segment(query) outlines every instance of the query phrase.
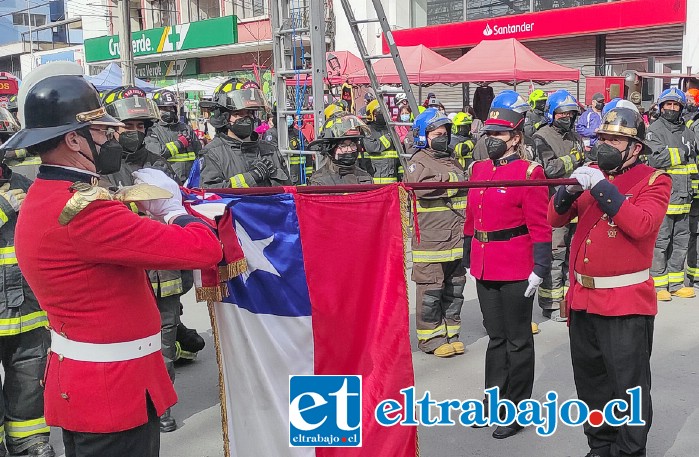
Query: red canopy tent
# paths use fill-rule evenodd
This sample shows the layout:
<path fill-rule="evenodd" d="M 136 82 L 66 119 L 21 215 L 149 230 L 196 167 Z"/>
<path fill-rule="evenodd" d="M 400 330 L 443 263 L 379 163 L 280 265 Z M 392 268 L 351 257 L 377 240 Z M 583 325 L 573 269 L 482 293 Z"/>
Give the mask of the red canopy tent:
<path fill-rule="evenodd" d="M 443 66 L 451 62 L 451 60 L 422 45 L 415 46 L 398 46 L 399 54 L 405 68 L 410 83 L 415 84 L 424 84 L 427 82 L 423 78 L 423 74 L 428 70 Z M 383 59 L 374 63 L 373 68 L 380 84 L 400 84 L 400 80 L 394 63 L 392 59 Z M 362 71 L 347 76 L 350 83 L 356 85 L 366 85 L 370 84 L 369 78 L 363 66 Z"/>
<path fill-rule="evenodd" d="M 578 81 L 580 77 L 579 70 L 566 67 L 550 62 L 540 57 L 514 38 L 499 40 L 484 40 L 460 58 L 443 66 L 424 72 L 422 76 L 422 83 L 502 82 L 509 84 L 515 84 L 519 82 L 532 81 L 540 84 L 552 81 Z"/>
<path fill-rule="evenodd" d="M 335 51 L 326 53 L 326 66 L 328 78 L 327 79 L 331 85 L 342 85 L 350 75 L 364 70 L 364 63 L 359 57 L 348 51 Z M 301 74 L 299 77 L 299 83 L 303 85 L 305 83 L 310 89 L 311 79 L 310 75 Z M 287 79 L 287 86 L 292 86 L 296 85 L 296 77 Z M 333 59 L 334 56 L 337 60 Z M 340 66 L 335 68 L 335 66 Z"/>

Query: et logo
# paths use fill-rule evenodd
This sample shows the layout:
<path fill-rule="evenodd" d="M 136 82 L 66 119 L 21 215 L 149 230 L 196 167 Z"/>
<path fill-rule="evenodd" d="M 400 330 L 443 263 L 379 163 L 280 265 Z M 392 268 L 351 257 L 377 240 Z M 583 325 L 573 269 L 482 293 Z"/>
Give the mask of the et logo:
<path fill-rule="evenodd" d="M 337 376 L 309 375 L 295 376 L 291 375 L 289 381 L 289 447 L 361 447 L 362 395 L 362 376 Z"/>

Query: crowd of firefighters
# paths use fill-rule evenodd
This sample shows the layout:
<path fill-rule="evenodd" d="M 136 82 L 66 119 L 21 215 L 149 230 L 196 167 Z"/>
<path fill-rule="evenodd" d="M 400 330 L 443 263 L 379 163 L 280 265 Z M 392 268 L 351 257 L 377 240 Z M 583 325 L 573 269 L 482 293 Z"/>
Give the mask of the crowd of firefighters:
<path fill-rule="evenodd" d="M 526 101 L 513 90 L 496 95 L 484 120 L 478 120 L 470 109 L 447 115 L 443 104 L 431 93 L 418 113 L 412 113 L 404 93 L 396 96 L 397 118 L 385 120 L 378 101 L 370 98 L 361 117 L 351 113 L 345 101 L 334 102 L 325 107 L 325 123 L 305 131 L 300 119 L 288 116 L 286 125 L 273 125 L 278 118 L 255 83 L 232 79 L 218 86 L 211 100 L 201 103 L 212 131 L 202 135 L 179 119 L 177 95 L 164 90 L 149 96 L 137 87 L 120 87 L 99 95 L 107 114 L 124 125 L 107 129 L 97 161 L 101 187 L 114 191 L 134 184 L 134 174 L 144 169 L 160 170 L 176 182 L 191 188 L 241 188 L 257 186 L 375 184 L 403 182 L 459 182 L 473 180 L 576 178 L 581 186 L 474 189 L 418 190 L 416 207 L 420 238 L 412 237 L 412 280 L 417 284 L 416 325 L 420 350 L 443 358 L 466 351 L 460 339 L 460 315 L 466 278 L 474 278 L 490 342 L 486 359 L 486 387 L 499 385 L 507 397 L 517 401 L 530 397 L 534 374 L 532 334 L 539 332 L 530 315 L 535 293 L 544 316 L 555 321 L 566 321 L 561 315 L 566 288 L 583 280 L 569 277 L 569 261 L 589 262 L 572 251 L 580 210 L 567 219 L 563 217 L 583 191 L 624 176 L 629 166 L 626 162 L 606 167 L 601 164 L 615 153 L 605 149 L 624 143 L 625 147 L 614 149 L 620 158 L 642 162 L 670 176 L 672 191 L 654 246 L 650 272 L 658 301 L 695 297 L 694 286 L 699 274 L 699 174 L 697 167 L 698 90 L 687 94 L 673 87 L 659 96 L 656 118 L 644 119 L 632 102 L 606 99 L 598 93 L 585 113 L 574 96 L 563 89 L 548 94 L 536 89 Z M 14 249 L 17 216 L 32 181 L 40 174 L 41 159 L 21 148 L 5 148 L 0 179 L 0 256 L 3 272 L 0 287 L 0 348 L 4 373 L 4 400 L 0 400 L 0 456 L 11 454 L 47 457 L 55 455 L 48 442 L 49 427 L 44 419 L 42 381 L 49 346 L 46 315 L 20 271 Z M 180 324 L 181 296 L 193 286 L 191 270 L 148 270 L 161 318 L 162 352 L 172 383 L 175 377 L 174 362 L 179 358 L 193 358 L 203 347 L 201 336 Z M 30 122 L 40 126 L 56 113 L 20 113 L 16 103 L 0 110 L 0 139 L 4 142 Z M 616 215 L 623 203 L 615 192 L 605 188 L 604 193 L 613 209 L 606 208 L 609 240 L 625 230 Z M 607 456 L 609 444 L 590 431 L 591 455 Z M 281 128 L 288 129 L 291 154 L 280 153 L 276 132 Z M 178 426 L 167 410 L 159 419 L 160 430 L 167 433 Z M 547 221 L 548 202 L 566 209 Z M 507 438 L 519 430 L 504 428 L 493 433 L 496 438 Z M 627 287 L 643 282 L 626 278 L 615 285 Z M 403 144 L 395 144 L 390 129 L 396 129 Z M 59 97 L 77 97 L 69 86 Z M 645 436 L 636 439 L 645 447 Z"/>

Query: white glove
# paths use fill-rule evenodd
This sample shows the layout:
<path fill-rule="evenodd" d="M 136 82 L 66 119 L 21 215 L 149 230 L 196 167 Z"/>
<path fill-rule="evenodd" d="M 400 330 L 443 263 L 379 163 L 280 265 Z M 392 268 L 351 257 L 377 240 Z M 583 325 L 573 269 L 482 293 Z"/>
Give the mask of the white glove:
<path fill-rule="evenodd" d="M 525 297 L 532 297 L 536 291 L 539 285 L 541 285 L 544 279 L 540 277 L 533 272 L 529 275 L 528 282 L 529 284 L 524 294 Z"/>
<path fill-rule="evenodd" d="M 156 186 L 168 191 L 172 194 L 171 198 L 165 199 L 136 202 L 139 209 L 150 214 L 156 218 L 168 223 L 177 216 L 188 214 L 182 204 L 182 197 L 179 185 L 160 170 L 145 168 L 132 173 L 136 184 L 144 183 Z"/>
<path fill-rule="evenodd" d="M 573 194 L 587 190 L 591 188 L 591 181 L 590 176 L 580 171 L 582 167 L 573 171 L 570 178 L 578 180 L 579 185 L 570 185 L 566 186 L 566 190 L 569 194 Z"/>
<path fill-rule="evenodd" d="M 3 185 L 0 189 L 0 198 L 5 199 L 15 212 L 19 212 L 21 206 L 26 196 L 25 190 L 19 189 L 10 189 L 10 183 L 8 182 Z"/>
<path fill-rule="evenodd" d="M 575 170 L 571 176 L 579 181 L 584 190 L 588 190 L 592 188 L 600 182 L 606 179 L 605 178 L 603 172 L 599 169 L 586 166 L 582 166 Z M 580 177 L 585 175 L 587 179 Z"/>

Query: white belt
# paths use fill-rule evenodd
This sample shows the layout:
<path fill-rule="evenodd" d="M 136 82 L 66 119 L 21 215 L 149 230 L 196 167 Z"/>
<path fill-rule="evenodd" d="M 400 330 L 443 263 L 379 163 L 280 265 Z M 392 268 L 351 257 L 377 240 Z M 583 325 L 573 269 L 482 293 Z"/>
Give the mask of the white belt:
<path fill-rule="evenodd" d="M 580 273 L 575 272 L 576 279 L 584 288 L 595 289 L 608 289 L 620 287 L 624 287 L 639 284 L 647 281 L 650 277 L 649 268 L 641 271 L 632 273 L 615 276 L 601 277 L 594 277 L 578 274 Z"/>
<path fill-rule="evenodd" d="M 78 361 L 93 362 L 117 362 L 130 360 L 140 358 L 151 354 L 160 351 L 161 347 L 161 333 L 136 340 L 124 342 L 100 344 L 96 343 L 87 343 L 70 340 L 51 329 L 51 351 L 63 357 Z"/>

